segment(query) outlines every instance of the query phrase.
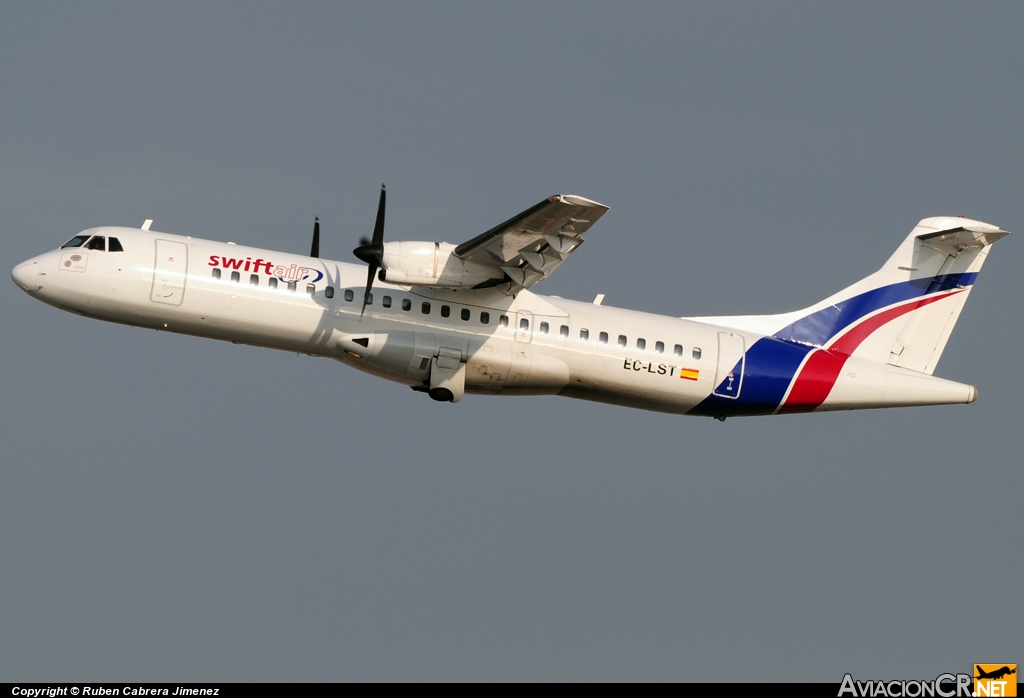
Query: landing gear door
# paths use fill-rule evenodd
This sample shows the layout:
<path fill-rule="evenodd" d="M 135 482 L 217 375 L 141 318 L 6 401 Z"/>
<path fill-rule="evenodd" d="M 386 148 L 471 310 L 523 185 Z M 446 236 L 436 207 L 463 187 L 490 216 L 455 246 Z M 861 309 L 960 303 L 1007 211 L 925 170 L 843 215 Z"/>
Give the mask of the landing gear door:
<path fill-rule="evenodd" d="M 187 245 L 180 242 L 159 239 L 155 241 L 156 249 L 153 284 L 151 292 L 151 301 L 176 306 L 182 304 L 187 271 Z"/>
<path fill-rule="evenodd" d="M 527 311 L 517 311 L 515 318 L 515 341 L 522 343 L 529 343 L 532 337 L 534 317 L 532 313 Z"/>
<path fill-rule="evenodd" d="M 463 356 L 461 350 L 441 347 L 437 356 L 433 357 L 429 381 L 430 386 L 428 393 L 431 398 L 439 401 L 456 403 L 460 401 L 465 391 L 466 363 L 462 362 Z"/>
<path fill-rule="evenodd" d="M 745 343 L 742 335 L 729 332 L 719 332 L 718 337 L 718 351 L 714 395 L 725 398 L 734 399 L 738 398 L 741 390 L 745 365 Z"/>

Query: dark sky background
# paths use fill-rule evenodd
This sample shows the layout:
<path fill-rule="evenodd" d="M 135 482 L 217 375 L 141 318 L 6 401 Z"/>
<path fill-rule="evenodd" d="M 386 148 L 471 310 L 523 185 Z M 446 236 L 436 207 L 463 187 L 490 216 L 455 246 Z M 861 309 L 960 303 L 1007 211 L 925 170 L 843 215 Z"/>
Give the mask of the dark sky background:
<path fill-rule="evenodd" d="M 780 312 L 808 305 L 877 269 L 921 217 L 964 214 L 1019 233 L 996 245 L 939 364 L 937 375 L 979 386 L 975 405 L 712 421 L 656 414 L 558 398 L 468 398 L 452 406 L 321 359 L 106 324 L 45 307 L 6 281 L 0 290 L 0 678 L 10 681 L 653 680 L 811 680 L 929 678 L 979 662 L 1021 662 L 1022 333 L 1020 291 L 1024 133 L 1024 5 L 1017 3 L 360 3 L 30 3 L 0 5 L 0 265 L 6 270 L 93 225 L 156 222 L 153 229 L 297 252 L 307 250 L 314 214 L 322 217 L 324 256 L 350 261 L 359 236 L 371 233 L 380 182 L 389 185 L 387 239 L 464 241 L 553 193 L 580 194 L 611 206 L 577 255 L 535 291 L 680 316 Z"/>

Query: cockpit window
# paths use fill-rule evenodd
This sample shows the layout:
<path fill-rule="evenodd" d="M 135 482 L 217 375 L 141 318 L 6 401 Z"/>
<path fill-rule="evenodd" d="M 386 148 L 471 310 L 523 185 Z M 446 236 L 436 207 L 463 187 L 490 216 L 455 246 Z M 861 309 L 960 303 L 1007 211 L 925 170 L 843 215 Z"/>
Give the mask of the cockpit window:
<path fill-rule="evenodd" d="M 106 247 L 105 240 L 105 236 L 95 236 L 85 245 L 86 249 L 101 251 L 105 251 Z"/>
<path fill-rule="evenodd" d="M 123 252 L 124 250 L 122 246 L 117 238 L 111 237 L 108 242 L 109 252 Z"/>
<path fill-rule="evenodd" d="M 82 246 L 90 237 L 89 235 L 77 235 L 67 242 L 60 248 L 73 248 Z"/>

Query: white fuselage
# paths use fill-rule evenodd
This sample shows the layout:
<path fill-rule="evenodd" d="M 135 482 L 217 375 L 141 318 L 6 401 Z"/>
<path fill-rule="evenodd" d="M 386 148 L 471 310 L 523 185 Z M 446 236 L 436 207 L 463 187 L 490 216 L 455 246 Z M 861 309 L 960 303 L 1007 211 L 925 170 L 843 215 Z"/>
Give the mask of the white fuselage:
<path fill-rule="evenodd" d="M 457 367 L 465 393 L 529 395 L 555 394 L 657 411 L 715 416 L 776 413 L 797 367 L 776 361 L 778 352 L 791 352 L 794 345 L 753 331 L 539 295 L 523 289 L 511 297 L 495 289 L 450 289 L 377 282 L 365 312 L 361 314 L 365 266 L 130 228 L 104 226 L 82 233 L 116 239 L 123 251 L 61 248 L 29 260 L 12 271 L 15 282 L 33 296 L 61 309 L 112 322 L 333 358 L 359 369 L 425 391 L 445 365 Z M 853 356 L 827 396 L 788 411 L 970 402 L 977 393 L 970 387 Z"/>
<path fill-rule="evenodd" d="M 412 386 L 421 386 L 428 377 L 430 361 L 442 347 L 460 352 L 466 365 L 466 392 L 493 394 L 559 394 L 667 412 L 686 413 L 712 390 L 718 329 L 704 323 L 538 295 L 525 289 L 511 298 L 493 289 L 447 289 L 375 283 L 372 302 L 359 317 L 367 269 L 360 265 L 135 229 L 107 227 L 83 232 L 117 238 L 125 249 L 121 252 L 60 249 L 39 256 L 18 267 L 33 266 L 32 296 L 61 309 L 118 323 L 334 358 L 361 370 Z M 158 268 L 157 245 L 164 245 L 163 256 L 185 253 L 164 273 Z M 180 288 L 173 278 L 165 300 L 162 274 L 174 277 L 176 264 L 185 271 Z M 680 369 L 691 369 L 697 380 L 680 378 Z M 85 258 L 65 267 L 73 254 Z M 270 286 L 270 278 L 278 278 L 276 289 Z M 353 342 L 368 339 L 367 347 Z"/>

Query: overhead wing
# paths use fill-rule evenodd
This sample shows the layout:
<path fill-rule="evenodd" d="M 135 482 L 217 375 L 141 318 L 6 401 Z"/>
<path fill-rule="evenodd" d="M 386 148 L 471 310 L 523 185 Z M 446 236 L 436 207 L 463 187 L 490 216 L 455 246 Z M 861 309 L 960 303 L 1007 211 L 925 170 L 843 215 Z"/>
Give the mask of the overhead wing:
<path fill-rule="evenodd" d="M 583 241 L 583 234 L 607 211 L 608 207 L 582 197 L 571 195 L 556 195 L 548 198 L 490 230 L 456 247 L 454 252 L 457 257 L 478 264 L 502 270 L 515 287 L 527 288 L 550 275 Z"/>

